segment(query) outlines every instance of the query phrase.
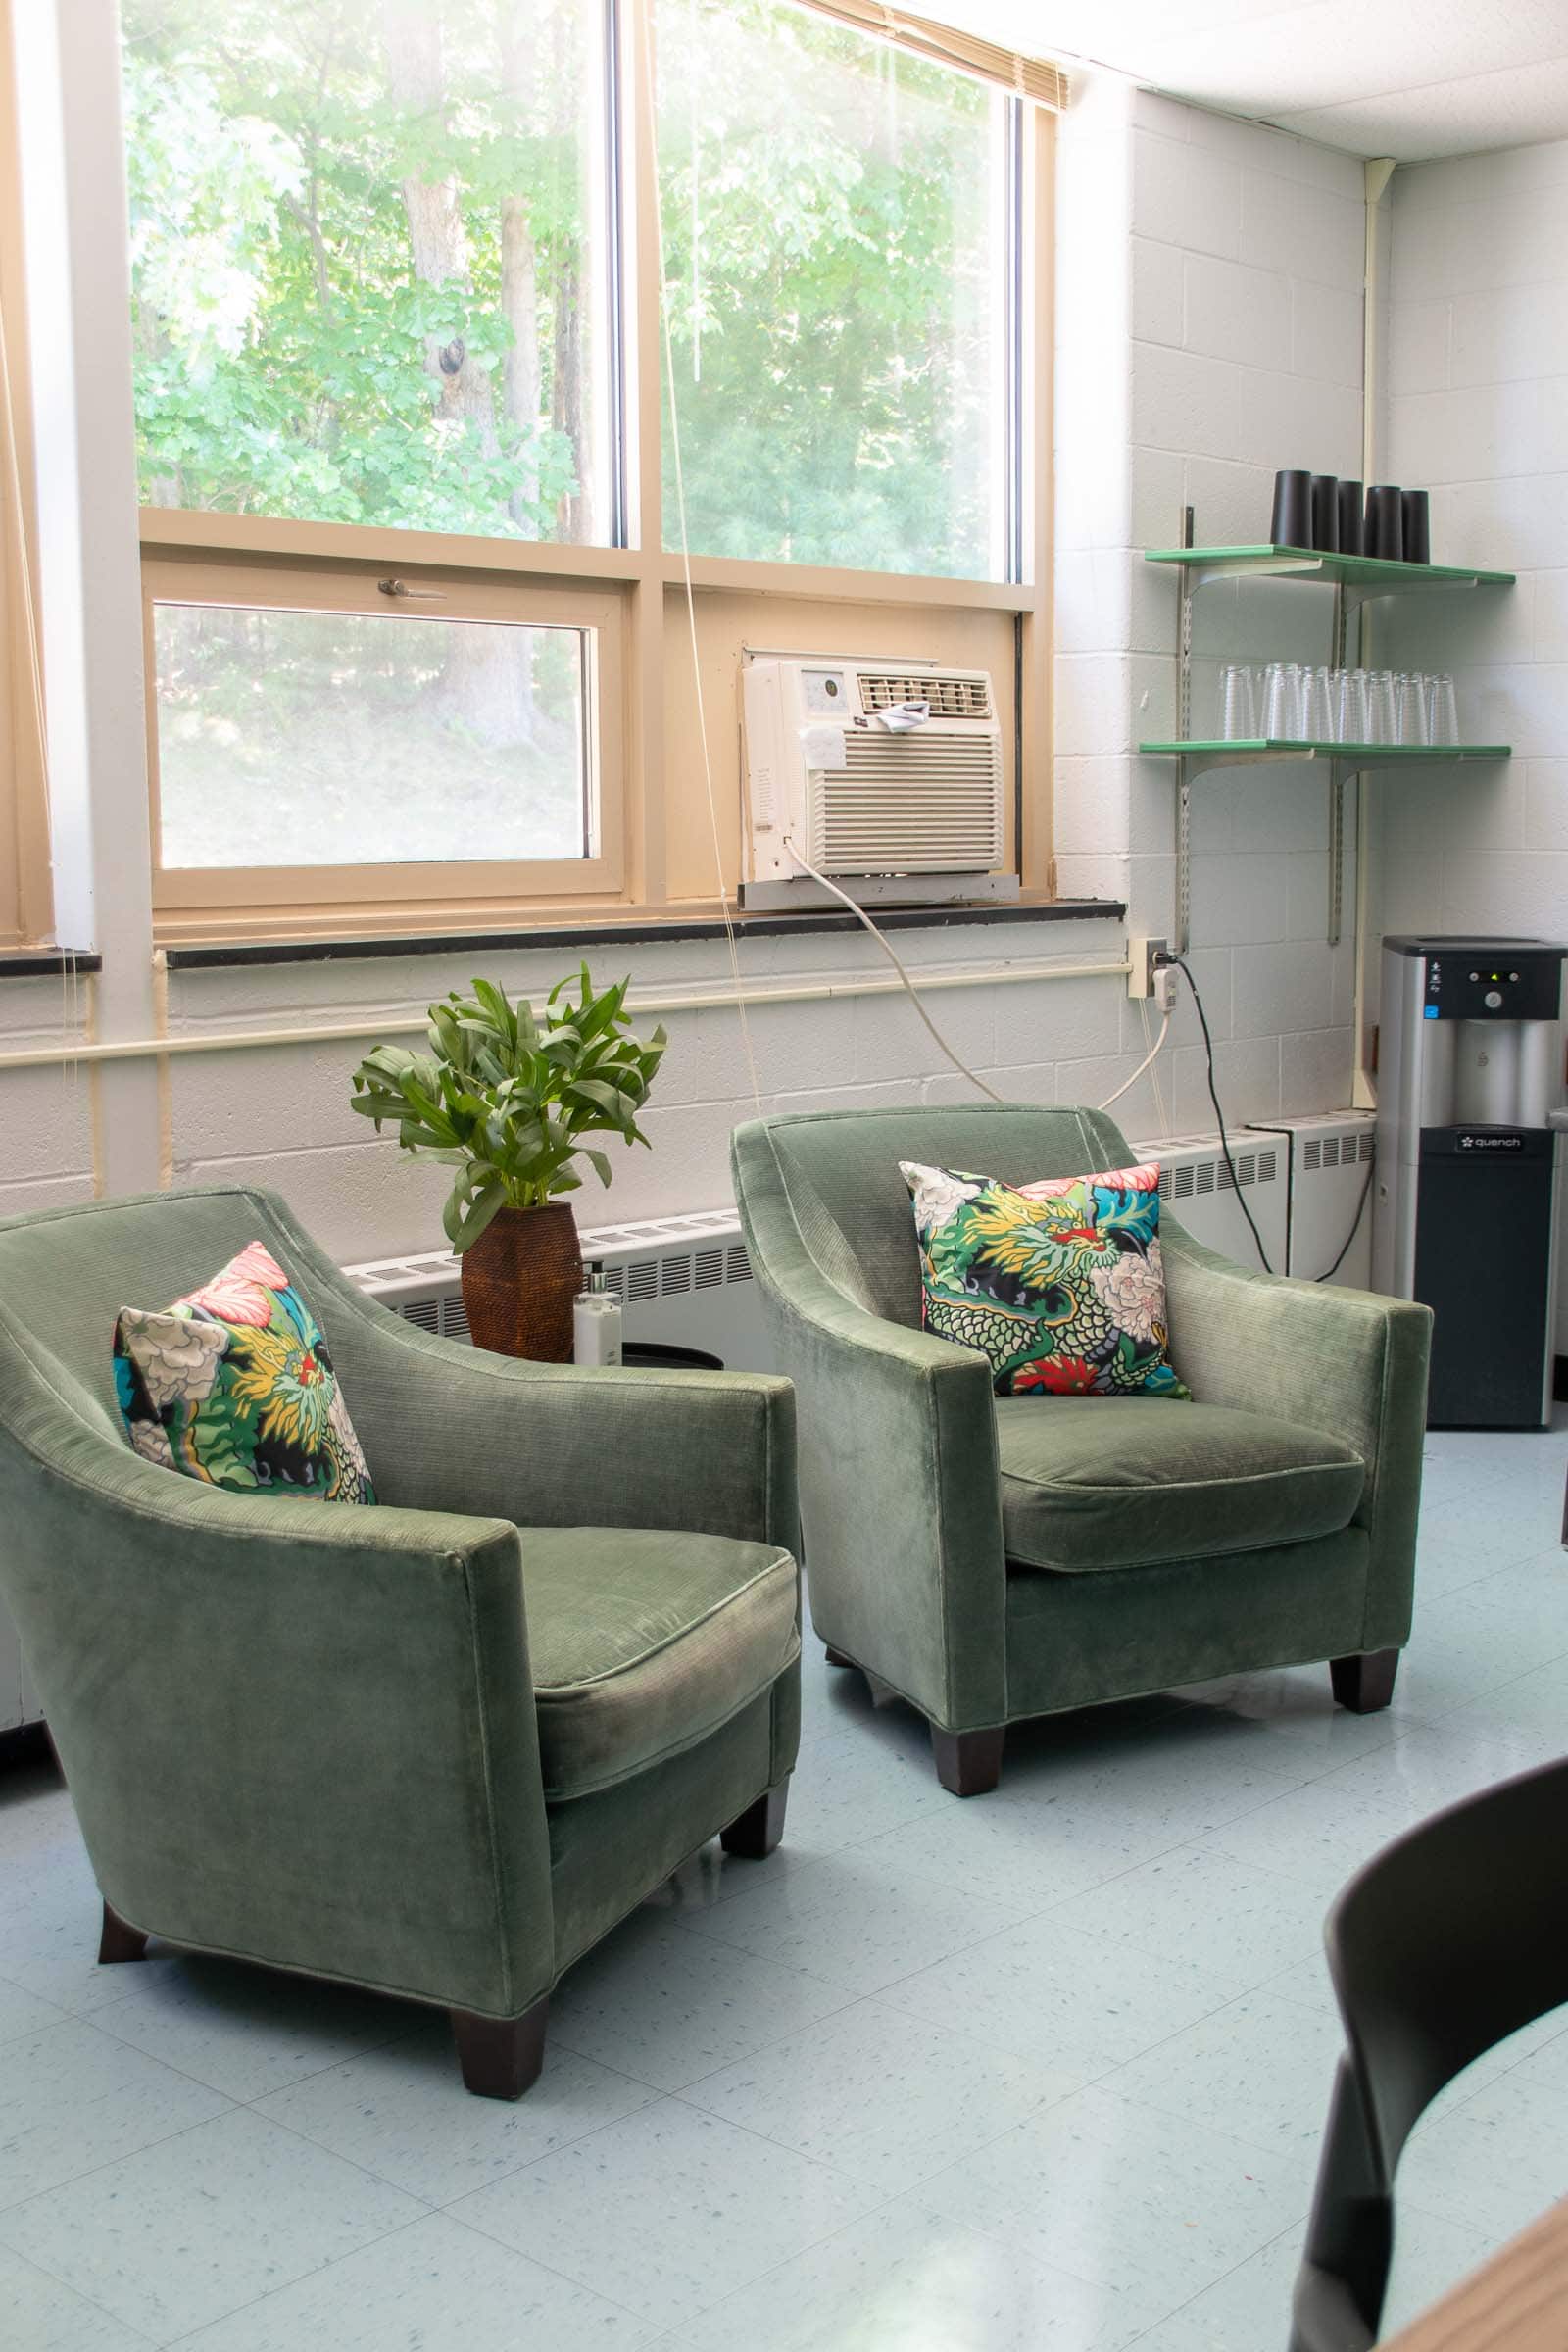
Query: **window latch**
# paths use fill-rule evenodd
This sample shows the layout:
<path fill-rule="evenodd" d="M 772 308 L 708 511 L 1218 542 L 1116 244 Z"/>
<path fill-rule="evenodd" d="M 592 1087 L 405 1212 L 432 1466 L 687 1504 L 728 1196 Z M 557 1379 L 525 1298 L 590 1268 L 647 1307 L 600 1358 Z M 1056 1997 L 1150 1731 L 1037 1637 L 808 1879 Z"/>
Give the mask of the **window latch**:
<path fill-rule="evenodd" d="M 391 598 L 445 601 L 445 592 L 429 589 L 413 589 L 402 579 L 394 576 L 377 581 L 377 587 L 380 593 Z"/>

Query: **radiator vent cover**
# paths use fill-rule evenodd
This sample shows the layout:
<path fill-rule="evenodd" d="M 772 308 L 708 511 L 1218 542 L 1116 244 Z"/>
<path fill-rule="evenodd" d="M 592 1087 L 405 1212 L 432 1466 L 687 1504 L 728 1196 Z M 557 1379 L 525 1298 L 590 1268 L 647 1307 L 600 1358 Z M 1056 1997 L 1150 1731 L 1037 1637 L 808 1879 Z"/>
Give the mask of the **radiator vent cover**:
<path fill-rule="evenodd" d="M 732 1211 L 648 1219 L 580 1233 L 583 1263 L 600 1260 L 608 1289 L 627 1312 L 626 1338 L 704 1348 L 737 1369 L 770 1370 L 773 1359 L 761 1328 L 760 1305 L 746 1249 Z M 416 1328 L 437 1337 L 466 1342 L 471 1338 L 462 1298 L 460 1262 L 453 1253 L 443 1250 L 348 1266 L 346 1272 L 362 1291 Z"/>
<path fill-rule="evenodd" d="M 1230 1167 L 1222 1155 L 1204 1159 L 1183 1159 L 1174 1165 L 1161 1165 L 1158 1188 L 1162 1200 L 1181 1200 L 1276 1182 L 1278 1175 L 1278 1159 L 1274 1148 L 1261 1151 L 1232 1153 L 1236 1171 L 1234 1184 Z M 1158 1146 L 1149 1147 L 1152 1155 L 1157 1155 Z"/>

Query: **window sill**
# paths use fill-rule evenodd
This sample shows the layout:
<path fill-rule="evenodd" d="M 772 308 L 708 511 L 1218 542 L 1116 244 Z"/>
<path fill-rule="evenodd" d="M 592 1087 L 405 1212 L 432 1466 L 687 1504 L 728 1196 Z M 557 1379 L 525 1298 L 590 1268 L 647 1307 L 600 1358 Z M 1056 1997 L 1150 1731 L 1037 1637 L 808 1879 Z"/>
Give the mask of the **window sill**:
<path fill-rule="evenodd" d="M 92 974 L 100 971 L 102 958 L 96 952 L 77 952 L 46 948 L 0 950 L 0 980 L 48 976 Z"/>
<path fill-rule="evenodd" d="M 622 920 L 570 921 L 469 934 L 446 933 L 373 937 L 172 945 L 164 951 L 172 972 L 434 955 L 517 952 L 551 946 L 576 949 L 606 945 L 633 946 L 724 938 L 724 924 L 714 916 L 650 918 L 633 914 Z M 1026 897 L 1008 902 L 913 908 L 882 908 L 876 911 L 878 927 L 888 931 L 944 929 L 959 926 L 1101 919 L 1121 923 L 1127 911 L 1123 903 L 1105 900 L 1032 900 Z M 857 916 L 833 908 L 733 916 L 737 938 L 855 932 L 860 928 Z M 89 968 L 89 959 L 78 959 L 78 968 Z"/>

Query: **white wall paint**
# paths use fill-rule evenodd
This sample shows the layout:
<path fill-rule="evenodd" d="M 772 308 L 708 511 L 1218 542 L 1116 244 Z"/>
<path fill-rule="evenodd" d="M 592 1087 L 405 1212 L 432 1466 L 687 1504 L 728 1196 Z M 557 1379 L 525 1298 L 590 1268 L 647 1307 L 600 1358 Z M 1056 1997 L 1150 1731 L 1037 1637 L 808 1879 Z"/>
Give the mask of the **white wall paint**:
<path fill-rule="evenodd" d="M 1059 128 L 1056 834 L 1060 886 L 1126 897 L 1134 932 L 1174 932 L 1174 785 L 1170 762 L 1139 760 L 1133 743 L 1174 734 L 1175 579 L 1143 563 L 1143 550 L 1179 542 L 1182 507 L 1192 504 L 1199 543 L 1251 543 L 1267 537 L 1274 468 L 1285 464 L 1354 475 L 1360 461 L 1363 216 L 1360 165 L 1297 139 L 1140 93 L 1103 77 L 1087 85 Z M 1208 1011 L 1226 1112 L 1240 1119 L 1339 1106 L 1349 1101 L 1351 949 L 1326 947 L 1328 803 L 1324 778 L 1304 766 L 1209 775 L 1196 785 L 1191 958 Z M 1324 592 L 1270 583 L 1205 592 L 1198 611 L 1194 732 L 1213 732 L 1213 673 L 1220 658 L 1327 660 L 1330 612 Z M 1189 1004 L 1178 1016 L 1174 1089 L 1179 1125 L 1210 1125 L 1198 1027 Z"/>
<path fill-rule="evenodd" d="M 1568 142 L 1398 170 L 1392 180 L 1391 325 L 1387 442 L 1390 479 L 1430 486 L 1434 558 L 1517 571 L 1515 588 L 1393 608 L 1383 640 L 1395 664 L 1451 670 L 1458 681 L 1461 734 L 1515 747 L 1508 765 L 1444 777 L 1390 778 L 1382 788 L 1381 928 L 1391 931 L 1494 931 L 1565 937 L 1568 925 Z M 1568 1250 L 1564 1250 L 1558 1348 L 1568 1352 Z"/>
<path fill-rule="evenodd" d="M 1397 612 L 1387 639 L 1398 658 L 1453 670 L 1459 682 L 1462 734 L 1513 744 L 1509 766 L 1442 780 L 1399 779 L 1385 792 L 1383 909 L 1387 929 L 1505 929 L 1560 935 L 1568 918 L 1568 141 L 1544 147 L 1401 170 L 1394 176 L 1388 448 L 1391 479 L 1430 485 L 1436 559 L 1517 570 L 1516 588 Z"/>

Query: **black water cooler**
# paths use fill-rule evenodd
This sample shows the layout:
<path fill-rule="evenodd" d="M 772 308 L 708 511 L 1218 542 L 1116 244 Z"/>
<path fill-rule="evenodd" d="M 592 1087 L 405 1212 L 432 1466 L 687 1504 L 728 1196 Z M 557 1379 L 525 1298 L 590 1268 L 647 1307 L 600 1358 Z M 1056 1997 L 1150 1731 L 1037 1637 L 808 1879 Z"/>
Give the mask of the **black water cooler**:
<path fill-rule="evenodd" d="M 1384 940 L 1372 1280 L 1377 1291 L 1422 1301 L 1435 1310 L 1428 1423 L 1436 1427 L 1532 1429 L 1545 1427 L 1550 1415 L 1554 1349 L 1557 1105 L 1563 1090 L 1562 979 L 1566 949 L 1534 938 L 1391 937 Z"/>

